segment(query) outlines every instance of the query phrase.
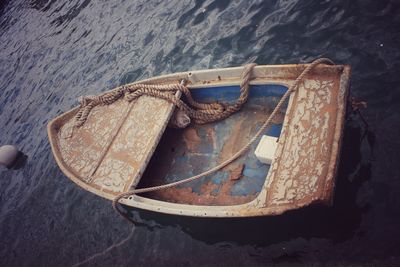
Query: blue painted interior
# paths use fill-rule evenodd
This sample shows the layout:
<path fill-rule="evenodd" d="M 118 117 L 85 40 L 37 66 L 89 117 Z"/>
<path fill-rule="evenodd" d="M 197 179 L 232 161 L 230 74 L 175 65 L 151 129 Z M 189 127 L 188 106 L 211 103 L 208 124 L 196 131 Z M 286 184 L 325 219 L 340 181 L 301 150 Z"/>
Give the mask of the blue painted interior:
<path fill-rule="evenodd" d="M 231 195 L 245 195 L 260 191 L 267 175 L 270 165 L 260 163 L 254 154 L 256 143 L 243 159 L 239 159 L 239 163 L 244 163 L 245 167 L 243 171 L 243 178 L 235 182 L 231 190 Z M 191 90 L 193 98 L 202 102 L 207 101 L 211 102 L 216 101 L 232 103 L 240 96 L 240 86 L 226 86 L 224 87 L 200 88 Z M 287 87 L 280 85 L 254 85 L 250 86 L 250 91 L 247 106 L 260 106 L 268 102 L 268 98 L 274 97 L 279 98 L 286 92 Z M 215 166 L 218 155 L 222 149 L 224 144 L 224 136 L 229 135 L 234 118 L 231 117 L 214 125 L 215 131 L 218 137 L 217 148 L 215 149 L 206 142 L 200 146 L 197 153 L 201 153 L 210 158 L 210 163 Z M 183 186 L 191 186 L 195 192 L 200 194 L 202 184 L 206 179 L 210 179 L 215 184 L 220 185 L 230 177 L 228 171 L 221 171 L 208 178 Z M 279 137 L 282 128 L 282 124 L 274 124 L 267 130 L 266 134 L 275 137 Z M 198 154 L 194 155 L 187 154 L 177 160 L 184 164 L 190 164 L 190 162 L 199 158 Z M 202 140 L 206 140 L 204 131 L 200 127 L 198 134 Z M 201 169 L 190 174 L 196 174 L 211 167 L 211 166 L 205 166 Z M 218 193 L 218 188 L 213 191 L 214 195 Z M 257 125 L 257 129 L 262 125 Z"/>
<path fill-rule="evenodd" d="M 269 114 L 273 109 L 280 98 L 286 91 L 287 87 L 280 85 L 251 85 L 249 99 L 239 112 L 222 121 L 205 125 L 197 125 L 193 127 L 201 141 L 194 151 L 189 150 L 184 141 L 184 132 L 167 132 L 161 141 L 158 149 L 163 146 L 162 155 L 163 159 L 155 157 L 155 161 L 164 161 L 167 157 L 170 162 L 165 171 L 158 173 L 156 169 L 148 176 L 157 177 L 163 177 L 161 183 L 171 182 L 203 172 L 220 163 L 221 152 L 228 141 L 234 135 L 238 128 L 242 127 L 251 133 L 247 135 L 239 136 L 243 143 L 251 138 L 260 127 L 267 117 L 261 114 Z M 261 191 L 270 166 L 262 163 L 255 157 L 254 152 L 258 142 L 256 142 L 244 156 L 235 162 L 236 166 L 244 163 L 243 177 L 235 182 L 228 193 L 233 196 L 242 196 L 253 195 Z M 226 86 L 224 87 L 200 88 L 191 90 L 192 95 L 195 100 L 202 102 L 211 102 L 218 101 L 224 103 L 232 103 L 240 96 L 240 86 Z M 193 182 L 181 185 L 181 187 L 190 187 L 192 191 L 202 195 L 202 185 L 210 181 L 217 187 L 211 191 L 211 195 L 218 195 L 223 185 L 229 178 L 232 173 L 228 170 L 222 170 L 212 175 Z M 279 137 L 283 124 L 274 124 L 264 133 L 271 136 Z M 237 145 L 232 153 L 240 149 L 241 145 Z M 210 131 L 214 134 L 214 138 L 210 138 Z M 154 169 L 150 165 L 148 169 Z M 255 117 L 255 112 L 259 114 Z"/>
<path fill-rule="evenodd" d="M 221 102 L 231 103 L 235 102 L 240 95 L 240 86 L 225 86 L 222 87 L 198 88 L 191 91 L 192 97 L 197 100 L 201 102 L 213 102 L 217 100 Z M 280 97 L 287 91 L 287 87 L 282 85 L 270 84 L 263 85 L 251 85 L 250 88 L 249 98 L 246 105 L 252 105 L 260 103 L 260 99 L 267 97 Z M 282 124 L 274 124 L 267 130 L 266 134 L 270 136 L 279 137 L 282 128 Z"/>
<path fill-rule="evenodd" d="M 194 98 L 200 101 L 209 101 L 222 100 L 228 102 L 233 102 L 239 97 L 240 93 L 240 87 L 236 85 L 234 86 L 214 87 L 206 88 L 202 88 L 192 89 L 191 93 Z M 287 91 L 287 87 L 282 85 L 268 84 L 263 85 L 251 85 L 250 88 L 249 99 L 250 101 L 255 98 L 264 97 L 278 97 L 283 95 Z"/>

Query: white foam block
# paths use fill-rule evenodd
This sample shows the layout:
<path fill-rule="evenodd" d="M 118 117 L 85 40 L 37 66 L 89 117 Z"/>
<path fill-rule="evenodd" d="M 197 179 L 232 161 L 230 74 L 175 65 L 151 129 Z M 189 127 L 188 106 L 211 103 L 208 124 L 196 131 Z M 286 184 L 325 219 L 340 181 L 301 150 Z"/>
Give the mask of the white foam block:
<path fill-rule="evenodd" d="M 277 143 L 278 138 L 270 136 L 264 135 L 263 135 L 255 151 L 256 156 L 262 163 L 271 164 L 274 158 L 278 142 Z"/>

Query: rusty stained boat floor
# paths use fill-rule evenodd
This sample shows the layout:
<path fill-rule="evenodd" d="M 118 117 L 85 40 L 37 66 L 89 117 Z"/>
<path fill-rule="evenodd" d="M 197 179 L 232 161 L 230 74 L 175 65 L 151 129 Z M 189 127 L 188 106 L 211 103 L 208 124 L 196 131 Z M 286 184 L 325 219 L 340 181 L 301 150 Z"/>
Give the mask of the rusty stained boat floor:
<path fill-rule="evenodd" d="M 249 100 L 239 112 L 222 121 L 204 125 L 192 125 L 185 129 L 179 129 L 167 128 L 137 188 L 152 186 L 173 182 L 205 171 L 227 159 L 246 144 L 254 135 L 272 111 L 281 96 L 285 91 L 287 87 L 276 85 L 265 85 L 261 86 L 252 86 Z M 244 156 L 220 171 L 208 177 L 176 187 L 147 193 L 142 196 L 163 201 L 183 204 L 204 205 L 230 205 L 243 204 L 255 199 L 265 182 L 270 165 L 263 164 L 255 157 L 254 152 L 257 141 Z M 223 90 L 214 88 L 213 92 L 199 89 L 194 93 L 194 97 L 201 101 L 220 99 L 224 101 L 234 101 L 239 89 L 228 88 Z M 266 134 L 278 137 L 280 133 L 284 117 L 284 111 L 279 113 L 270 129 L 266 131 Z M 271 88 L 276 91 L 271 94 Z"/>

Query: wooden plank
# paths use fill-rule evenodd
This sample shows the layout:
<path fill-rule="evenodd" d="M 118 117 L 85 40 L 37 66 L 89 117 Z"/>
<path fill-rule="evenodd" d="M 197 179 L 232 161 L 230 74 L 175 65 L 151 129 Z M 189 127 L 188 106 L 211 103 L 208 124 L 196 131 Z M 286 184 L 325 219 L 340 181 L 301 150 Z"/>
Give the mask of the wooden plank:
<path fill-rule="evenodd" d="M 142 96 L 132 104 L 122 99 L 110 105 L 98 106 L 93 109 L 86 122 L 82 127 L 74 129 L 71 138 L 69 134 L 74 122 L 72 118 L 60 128 L 58 135 L 60 153 L 63 160 L 71 171 L 84 182 L 102 191 L 113 194 L 117 194 L 126 191 L 132 186 L 136 186 L 154 150 L 157 145 L 173 111 L 173 105 L 163 99 L 157 99 L 147 96 Z"/>
<path fill-rule="evenodd" d="M 336 125 L 343 122 L 342 111 L 346 96 L 340 92 L 340 74 L 328 74 L 309 77 L 302 82 L 294 95 L 292 104 L 286 115 L 288 119 L 283 128 L 276 153 L 277 157 L 271 166 L 269 179 L 265 189 L 267 193 L 266 197 L 265 206 L 271 207 L 275 206 L 296 205 L 300 206 L 304 203 L 311 203 L 315 200 L 322 202 L 330 202 L 333 192 L 335 171 L 330 166 L 336 167 L 338 148 L 337 134 L 333 129 L 342 129 L 342 125 Z M 326 190 L 332 193 L 326 195 Z"/>

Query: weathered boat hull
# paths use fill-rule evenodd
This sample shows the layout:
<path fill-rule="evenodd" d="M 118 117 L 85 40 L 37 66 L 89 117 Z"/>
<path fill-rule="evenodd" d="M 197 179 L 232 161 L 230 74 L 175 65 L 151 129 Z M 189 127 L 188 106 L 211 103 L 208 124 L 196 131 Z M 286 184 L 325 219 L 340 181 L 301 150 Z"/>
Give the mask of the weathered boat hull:
<path fill-rule="evenodd" d="M 96 107 L 85 125 L 70 136 L 72 119 L 78 109 L 72 110 L 52 120 L 48 126 L 48 133 L 54 156 L 62 171 L 73 181 L 86 190 L 111 200 L 121 193 L 133 188 L 159 184 L 186 177 L 206 169 L 237 150 L 245 139 L 253 134 L 259 123 L 268 116 L 268 108 L 262 107 L 263 103 L 270 103 L 290 86 L 307 65 L 281 65 L 277 66 L 257 66 L 253 71 L 250 92 L 255 93 L 250 98 L 248 106 L 224 122 L 208 125 L 191 127 L 184 130 L 168 130 L 164 132 L 174 107 L 166 101 L 143 96 L 139 98 L 141 102 L 130 105 L 122 100 L 115 105 Z M 283 122 L 276 122 L 272 129 L 280 137 L 272 166 L 259 165 L 252 156 L 253 151 L 249 151 L 248 156 L 216 175 L 204 178 L 198 183 L 143 195 L 136 195 L 120 201 L 125 205 L 153 211 L 180 215 L 210 217 L 239 217 L 273 215 L 317 203 L 330 204 L 332 200 L 344 121 L 350 70 L 349 66 L 332 66 L 322 65 L 316 67 L 301 83 L 297 91 L 291 94 L 286 111 L 282 116 Z M 195 97 L 206 100 L 210 97 L 220 99 L 232 97 L 241 81 L 242 67 L 186 72 L 152 78 L 139 83 L 175 83 L 184 78 L 189 81 L 189 86 Z M 238 167 L 243 176 L 234 177 Z M 142 113 L 144 107 L 151 109 Z M 148 117 L 149 112 L 156 115 Z"/>

